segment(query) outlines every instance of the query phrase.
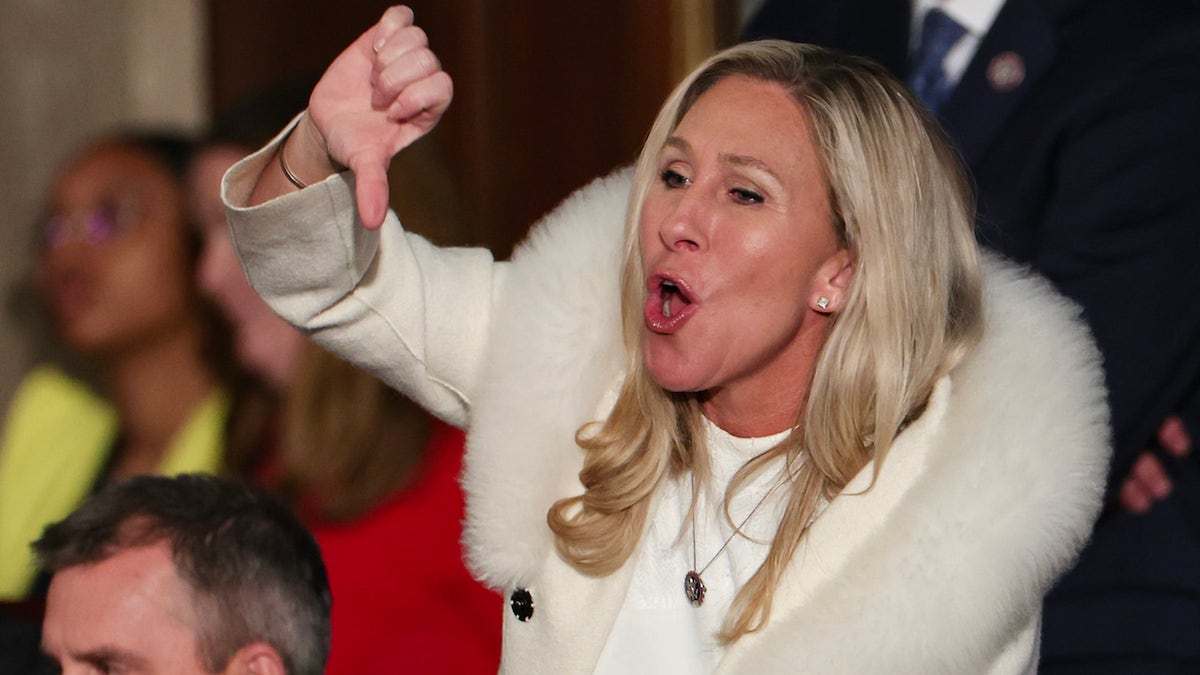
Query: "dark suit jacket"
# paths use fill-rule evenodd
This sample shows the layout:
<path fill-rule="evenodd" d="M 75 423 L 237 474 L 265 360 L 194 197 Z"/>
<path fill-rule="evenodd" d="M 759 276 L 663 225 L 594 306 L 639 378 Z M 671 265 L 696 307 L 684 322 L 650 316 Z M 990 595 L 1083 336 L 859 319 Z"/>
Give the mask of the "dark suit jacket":
<path fill-rule="evenodd" d="M 1200 4 L 1193 0 L 1008 0 L 940 114 L 940 121 L 959 148 L 977 184 L 980 241 L 1018 260 L 1031 264 L 1082 305 L 1104 356 L 1113 417 L 1115 453 L 1109 495 L 1167 415 L 1183 411 L 1194 439 L 1200 440 L 1197 392 L 1200 377 Z M 1186 461 L 1168 461 L 1176 490 L 1147 516 L 1135 517 L 1109 507 L 1079 565 L 1046 603 L 1043 668 L 1079 664 L 1084 672 L 1101 672 L 1093 657 L 1118 666 L 1127 655 L 1149 658 L 1118 672 L 1144 672 L 1158 656 L 1200 668 L 1200 474 L 1196 451 Z M 823 45 L 872 57 L 903 78 L 907 73 L 910 3 L 897 0 L 769 0 L 747 29 L 746 38 L 775 37 Z M 1011 91 L 995 87 L 988 68 L 1017 55 L 1025 75 Z"/>

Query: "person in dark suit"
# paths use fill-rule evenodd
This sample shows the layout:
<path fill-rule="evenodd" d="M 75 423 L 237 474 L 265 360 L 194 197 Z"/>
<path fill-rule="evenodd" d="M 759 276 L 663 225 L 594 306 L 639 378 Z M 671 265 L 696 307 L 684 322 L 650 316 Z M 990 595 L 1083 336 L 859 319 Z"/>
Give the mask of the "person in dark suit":
<path fill-rule="evenodd" d="M 1200 254 L 1200 3 L 1190 0 L 1132 3 L 1122 0 L 1003 0 L 972 4 L 964 38 L 943 60 L 950 81 L 935 113 L 969 165 L 978 189 L 978 236 L 984 244 L 1039 270 L 1082 306 L 1104 356 L 1116 451 L 1110 473 L 1108 505 L 1079 564 L 1046 599 L 1042 672 L 1191 672 L 1200 666 L 1200 468 L 1188 441 L 1200 431 L 1200 277 L 1193 267 Z M 871 57 L 914 84 L 926 13 L 932 5 L 954 16 L 955 2 L 875 0 L 768 0 L 747 26 L 744 39 L 771 37 L 814 43 Z"/>

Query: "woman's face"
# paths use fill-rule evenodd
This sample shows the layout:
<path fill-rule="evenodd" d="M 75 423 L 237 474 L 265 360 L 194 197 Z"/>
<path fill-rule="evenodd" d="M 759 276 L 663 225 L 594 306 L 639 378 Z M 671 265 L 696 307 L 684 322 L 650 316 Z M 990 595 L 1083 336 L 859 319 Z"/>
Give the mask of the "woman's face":
<path fill-rule="evenodd" d="M 663 147 L 659 162 L 659 178 L 649 191 L 641 213 L 639 233 L 647 293 L 643 329 L 643 360 L 658 385 L 675 392 L 705 392 L 703 407 L 710 418 L 751 415 L 782 400 L 796 408 L 827 327 L 826 311 L 815 302 L 850 277 L 849 259 L 833 230 L 822 170 L 810 136 L 807 115 L 781 86 L 735 75 L 717 83 L 696 101 Z"/>
<path fill-rule="evenodd" d="M 167 171 L 143 151 L 130 146 L 107 144 L 94 146 L 62 171 L 49 193 L 38 277 L 62 338 L 70 347 L 92 357 L 133 349 L 188 324 L 195 307 L 181 190 Z"/>
<path fill-rule="evenodd" d="M 199 153 L 193 161 L 189 174 L 188 189 L 191 208 L 202 229 L 204 244 L 199 266 L 199 283 L 202 289 L 223 310 L 233 327 L 237 355 L 243 366 L 262 377 L 272 386 L 282 390 L 291 381 L 302 342 L 300 334 L 276 315 L 254 291 L 249 284 L 241 267 L 231 240 L 220 194 L 220 181 L 226 170 L 245 155 L 242 151 L 230 146 L 215 146 Z"/>

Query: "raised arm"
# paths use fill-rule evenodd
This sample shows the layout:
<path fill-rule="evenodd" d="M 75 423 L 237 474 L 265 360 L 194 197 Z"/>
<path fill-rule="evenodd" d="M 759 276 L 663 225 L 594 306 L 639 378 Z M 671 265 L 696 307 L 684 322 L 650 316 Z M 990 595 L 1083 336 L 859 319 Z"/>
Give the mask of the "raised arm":
<path fill-rule="evenodd" d="M 305 185 L 313 184 L 347 167 L 355 175 L 358 212 L 364 225 L 373 230 L 383 223 L 388 203 L 387 167 L 393 156 L 434 128 L 452 99 L 453 83 L 428 45 L 426 33 L 415 24 L 412 9 L 395 5 L 334 60 L 313 90 L 307 112 L 279 148 L 283 161 L 266 164 L 250 197 L 253 206 L 300 188 L 282 171 L 285 163 L 296 180 Z"/>
<path fill-rule="evenodd" d="M 506 268 L 483 249 L 441 249 L 401 228 L 398 218 L 388 210 L 387 165 L 393 155 L 433 128 L 449 103 L 452 87 L 406 7 L 393 7 L 334 61 L 311 94 L 309 109 L 267 146 L 233 167 L 224 178 L 223 193 L 234 241 L 250 282 L 275 311 L 332 352 L 371 371 L 442 418 L 460 427 L 468 424 L 471 398 L 488 343 L 492 308 Z"/>

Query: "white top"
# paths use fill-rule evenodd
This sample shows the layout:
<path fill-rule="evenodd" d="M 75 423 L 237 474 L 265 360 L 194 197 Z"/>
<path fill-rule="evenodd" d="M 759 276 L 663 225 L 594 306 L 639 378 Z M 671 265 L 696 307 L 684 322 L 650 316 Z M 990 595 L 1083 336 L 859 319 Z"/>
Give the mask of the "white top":
<path fill-rule="evenodd" d="M 966 29 L 966 33 L 961 37 L 947 53 L 943 61 L 943 70 L 949 81 L 957 84 L 973 57 L 981 41 L 990 28 L 996 16 L 1004 4 L 1005 0 L 913 0 L 912 22 L 910 28 L 910 44 L 914 50 L 919 43 L 922 24 L 926 13 L 934 7 L 938 7 Z"/>
<path fill-rule="evenodd" d="M 725 650 L 715 639 L 737 590 L 753 575 L 765 558 L 785 507 L 787 488 L 779 487 L 784 478 L 785 457 L 777 458 L 775 465 L 762 471 L 734 497 L 730 511 L 734 523 L 740 524 L 758 507 L 741 529 L 751 538 L 733 536 L 725 550 L 713 558 L 733 532 L 723 508 L 724 488 L 744 463 L 788 438 L 790 430 L 762 438 L 736 438 L 709 422 L 707 426 L 713 480 L 702 490 L 697 504 L 695 562 L 689 509 L 691 498 L 690 474 L 667 483 L 657 496 L 653 514 L 635 556 L 632 581 L 594 672 L 600 674 L 655 673 L 659 675 L 713 673 Z M 708 591 L 700 608 L 691 606 L 684 593 L 684 577 L 689 570 L 701 570 L 708 563 L 701 576 Z"/>

